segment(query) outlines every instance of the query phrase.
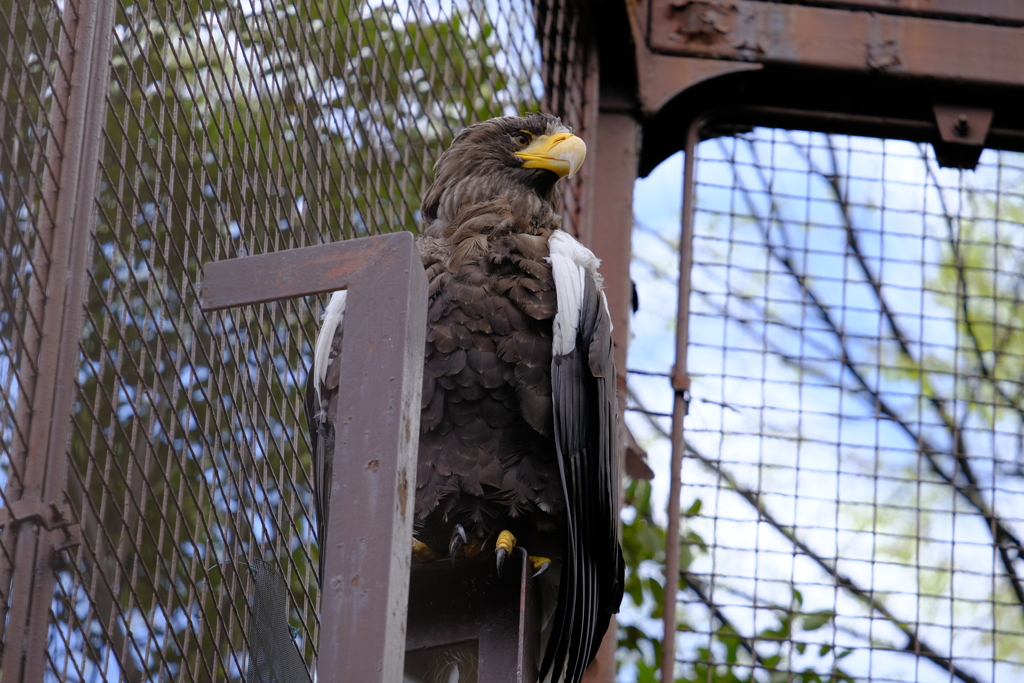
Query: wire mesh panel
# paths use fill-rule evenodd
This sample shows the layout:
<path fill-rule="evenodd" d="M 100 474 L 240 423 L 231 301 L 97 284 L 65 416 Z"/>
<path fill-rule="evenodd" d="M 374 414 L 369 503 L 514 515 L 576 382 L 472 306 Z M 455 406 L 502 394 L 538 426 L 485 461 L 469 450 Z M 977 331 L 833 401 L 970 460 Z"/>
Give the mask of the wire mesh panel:
<path fill-rule="evenodd" d="M 697 146 L 694 248 L 688 364 L 694 381 L 683 474 L 684 544 L 679 598 L 683 607 L 677 639 L 678 678 L 695 681 L 858 680 L 883 681 L 1013 681 L 1024 676 L 1024 575 L 1020 540 L 1024 534 L 1024 481 L 1021 467 L 1024 409 L 1021 386 L 1024 225 L 1024 157 L 986 150 L 976 171 L 939 169 L 930 147 L 906 142 L 757 128 L 749 134 L 705 141 Z M 637 342 L 631 349 L 634 369 L 664 373 L 670 359 L 659 357 L 659 347 L 671 348 L 672 320 L 652 302 L 675 290 L 678 216 L 638 225 L 634 269 L 641 300 Z M 629 378 L 634 405 L 629 422 L 661 451 L 668 422 L 659 417 L 672 398 L 663 378 L 635 373 Z M 631 579 L 635 603 L 651 592 L 652 570 Z M 633 484 L 631 517 L 647 515 L 643 486 Z M 632 637 L 644 641 L 645 608 L 632 610 Z M 647 663 L 634 657 L 630 666 L 643 670 Z"/>
<path fill-rule="evenodd" d="M 0 4 L 0 506 L 3 516 L 23 495 L 28 429 L 38 368 L 37 358 L 44 313 L 44 291 L 51 275 L 56 177 L 60 170 L 61 136 L 53 134 L 51 116 L 55 111 L 55 94 L 65 82 L 59 75 L 58 46 L 77 21 L 51 2 L 28 3 L 4 2 Z M 0 642 L 4 632 L 15 551 L 15 528 L 7 523 L 0 533 Z M 52 277 L 63 277 L 58 270 Z M 63 113 L 57 105 L 58 118 Z"/>
<path fill-rule="evenodd" d="M 239 680 L 245 676 L 250 605 L 246 596 L 258 571 L 271 566 L 285 578 L 291 627 L 304 661 L 315 663 L 318 593 L 310 498 L 310 458 L 301 399 L 319 305 L 314 301 L 293 301 L 205 316 L 198 311 L 202 262 L 417 227 L 419 201 L 436 158 L 463 126 L 487 118 L 546 107 L 580 128 L 585 120 L 586 43 L 581 16 L 567 2 L 337 2 L 333 3 L 121 2 L 117 3 L 97 210 L 69 451 L 67 495 L 84 543 L 64 558 L 50 619 L 47 678 L 60 681 Z M 43 166 L 30 146 L 44 136 L 46 123 L 32 107 L 20 104 L 16 114 L 0 119 L 4 141 L 25 139 L 21 149 L 1 148 L 26 169 L 17 182 L 4 165 L 2 206 L 4 303 L 0 382 L 14 387 L 25 295 L 34 205 L 25 199 Z M 0 76 L 6 100 L 41 98 L 47 84 L 26 73 Z M 13 426 L 13 400 L 0 404 L 6 459 Z M 16 4 L 9 15 L 37 16 L 41 6 Z M 42 42 L 19 23 L 13 30 L 20 40 Z M 570 203 L 568 226 L 579 211 Z"/>

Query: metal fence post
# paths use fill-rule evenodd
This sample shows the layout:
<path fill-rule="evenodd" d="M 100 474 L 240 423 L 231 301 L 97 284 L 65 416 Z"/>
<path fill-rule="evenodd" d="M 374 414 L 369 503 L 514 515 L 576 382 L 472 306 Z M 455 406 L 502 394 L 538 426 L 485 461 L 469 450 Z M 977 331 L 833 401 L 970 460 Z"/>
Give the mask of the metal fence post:
<path fill-rule="evenodd" d="M 16 525 L 16 550 L 11 575 L 7 627 L 2 634 L 4 681 L 42 681 L 45 662 L 49 621 L 55 578 L 54 559 L 57 548 L 75 544 L 78 530 L 71 525 L 67 508 L 62 504 L 68 432 L 82 322 L 83 291 L 92 221 L 107 90 L 114 5 L 111 0 L 82 0 L 70 4 L 64 13 L 70 23 L 62 37 L 59 53 L 60 67 L 50 115 L 55 129 L 47 147 L 48 168 L 41 197 L 47 208 L 40 232 L 50 249 L 37 249 L 37 281 L 34 291 L 43 314 L 35 320 L 39 343 L 35 354 L 25 354 L 23 366 L 35 380 L 30 415 L 25 426 L 23 477 L 13 500 L 9 497 L 3 526 Z"/>

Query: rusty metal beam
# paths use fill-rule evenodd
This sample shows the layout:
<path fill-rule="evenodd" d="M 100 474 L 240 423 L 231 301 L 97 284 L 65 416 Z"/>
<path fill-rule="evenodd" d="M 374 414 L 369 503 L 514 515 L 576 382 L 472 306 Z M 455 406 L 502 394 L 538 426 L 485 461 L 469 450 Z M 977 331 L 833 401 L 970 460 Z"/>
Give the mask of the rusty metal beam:
<path fill-rule="evenodd" d="M 601 112 L 598 121 L 593 182 L 594 186 L 591 229 L 584 237 L 584 242 L 601 261 L 600 271 L 604 279 L 605 289 L 613 325 L 613 338 L 615 342 L 615 361 L 621 391 L 624 386 L 626 374 L 626 352 L 628 347 L 632 296 L 632 287 L 629 275 L 631 255 L 631 234 L 633 223 L 632 197 L 637 165 L 638 125 L 634 117 L 630 114 Z"/>
<path fill-rule="evenodd" d="M 1007 85 L 1024 85 L 1024 74 L 1017 59 L 1006 59 L 1008 55 L 1021 55 L 1024 50 L 1024 33 L 1018 27 L 953 21 L 914 16 L 901 16 L 865 11 L 754 0 L 697 1 L 652 0 L 647 25 L 648 46 L 654 52 L 711 59 L 771 64 L 777 63 L 872 72 Z"/>
<path fill-rule="evenodd" d="M 626 361 L 630 336 L 630 325 L 632 314 L 632 282 L 630 277 L 633 187 L 636 178 L 639 126 L 633 114 L 614 97 L 604 97 L 596 126 L 596 140 L 587 141 L 592 147 L 590 155 L 594 160 L 592 181 L 589 230 L 582 235 L 584 244 L 590 248 L 601 261 L 600 271 L 604 280 L 605 292 L 613 325 L 614 357 L 617 374 L 617 388 L 620 416 L 626 405 Z M 615 651 L 618 645 L 616 622 L 614 616 L 594 660 L 584 676 L 583 683 L 613 683 L 615 676 Z M 620 465 L 629 468 L 633 453 L 620 444 Z M 625 437 L 627 430 L 623 429 L 619 432 Z"/>
<path fill-rule="evenodd" d="M 937 18 L 952 21 L 1018 26 L 1024 25 L 1024 4 L 1016 0 L 775 0 L 781 4 L 798 4 L 847 10 L 860 10 L 902 16 L 911 16 Z"/>
<path fill-rule="evenodd" d="M 328 538 L 321 608 L 318 680 L 329 683 L 358 680 L 370 683 L 400 683 L 403 673 L 415 478 L 426 323 L 427 282 L 412 233 L 401 232 L 206 264 L 202 300 L 204 312 L 342 289 L 349 290 L 344 326 L 341 385 L 346 389 L 335 418 L 336 436 Z"/>
<path fill-rule="evenodd" d="M 1015 104 L 1024 85 L 1024 72 L 1018 66 L 1024 50 L 1024 4 L 1013 2 L 971 2 L 967 0 L 852 1 L 680 0 L 638 0 L 629 10 L 635 52 L 638 107 L 646 116 L 640 172 L 643 176 L 657 162 L 683 146 L 683 131 L 694 115 L 709 107 L 754 104 L 886 117 L 916 118 L 930 122 L 932 105 L 966 105 L 994 109 L 993 129 L 1021 129 Z M 662 134 L 667 132 L 673 139 L 666 143 Z"/>

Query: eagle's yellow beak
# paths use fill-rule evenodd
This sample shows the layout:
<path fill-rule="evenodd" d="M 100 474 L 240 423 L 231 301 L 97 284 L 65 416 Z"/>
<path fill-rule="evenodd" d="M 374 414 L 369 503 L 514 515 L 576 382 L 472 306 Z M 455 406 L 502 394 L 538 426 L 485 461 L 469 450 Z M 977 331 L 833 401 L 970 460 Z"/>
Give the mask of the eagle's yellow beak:
<path fill-rule="evenodd" d="M 523 168 L 543 168 L 555 173 L 560 177 L 571 177 L 578 171 L 584 160 L 586 153 L 586 145 L 580 138 L 568 132 L 536 137 L 526 148 L 514 153 L 524 161 Z"/>

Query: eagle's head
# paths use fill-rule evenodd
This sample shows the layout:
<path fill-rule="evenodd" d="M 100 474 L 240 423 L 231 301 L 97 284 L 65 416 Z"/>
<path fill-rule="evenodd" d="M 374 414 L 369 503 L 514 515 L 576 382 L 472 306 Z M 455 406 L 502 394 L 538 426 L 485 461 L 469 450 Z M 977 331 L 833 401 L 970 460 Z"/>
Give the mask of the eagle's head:
<path fill-rule="evenodd" d="M 423 199 L 422 215 L 428 225 L 436 221 L 448 224 L 463 208 L 504 197 L 518 205 L 537 212 L 555 212 L 558 198 L 556 184 L 562 177 L 570 177 L 578 170 L 584 159 L 586 151 L 585 143 L 556 117 L 549 114 L 535 113 L 522 117 L 500 117 L 472 125 L 461 132 L 439 159 L 435 167 L 435 180 Z"/>

